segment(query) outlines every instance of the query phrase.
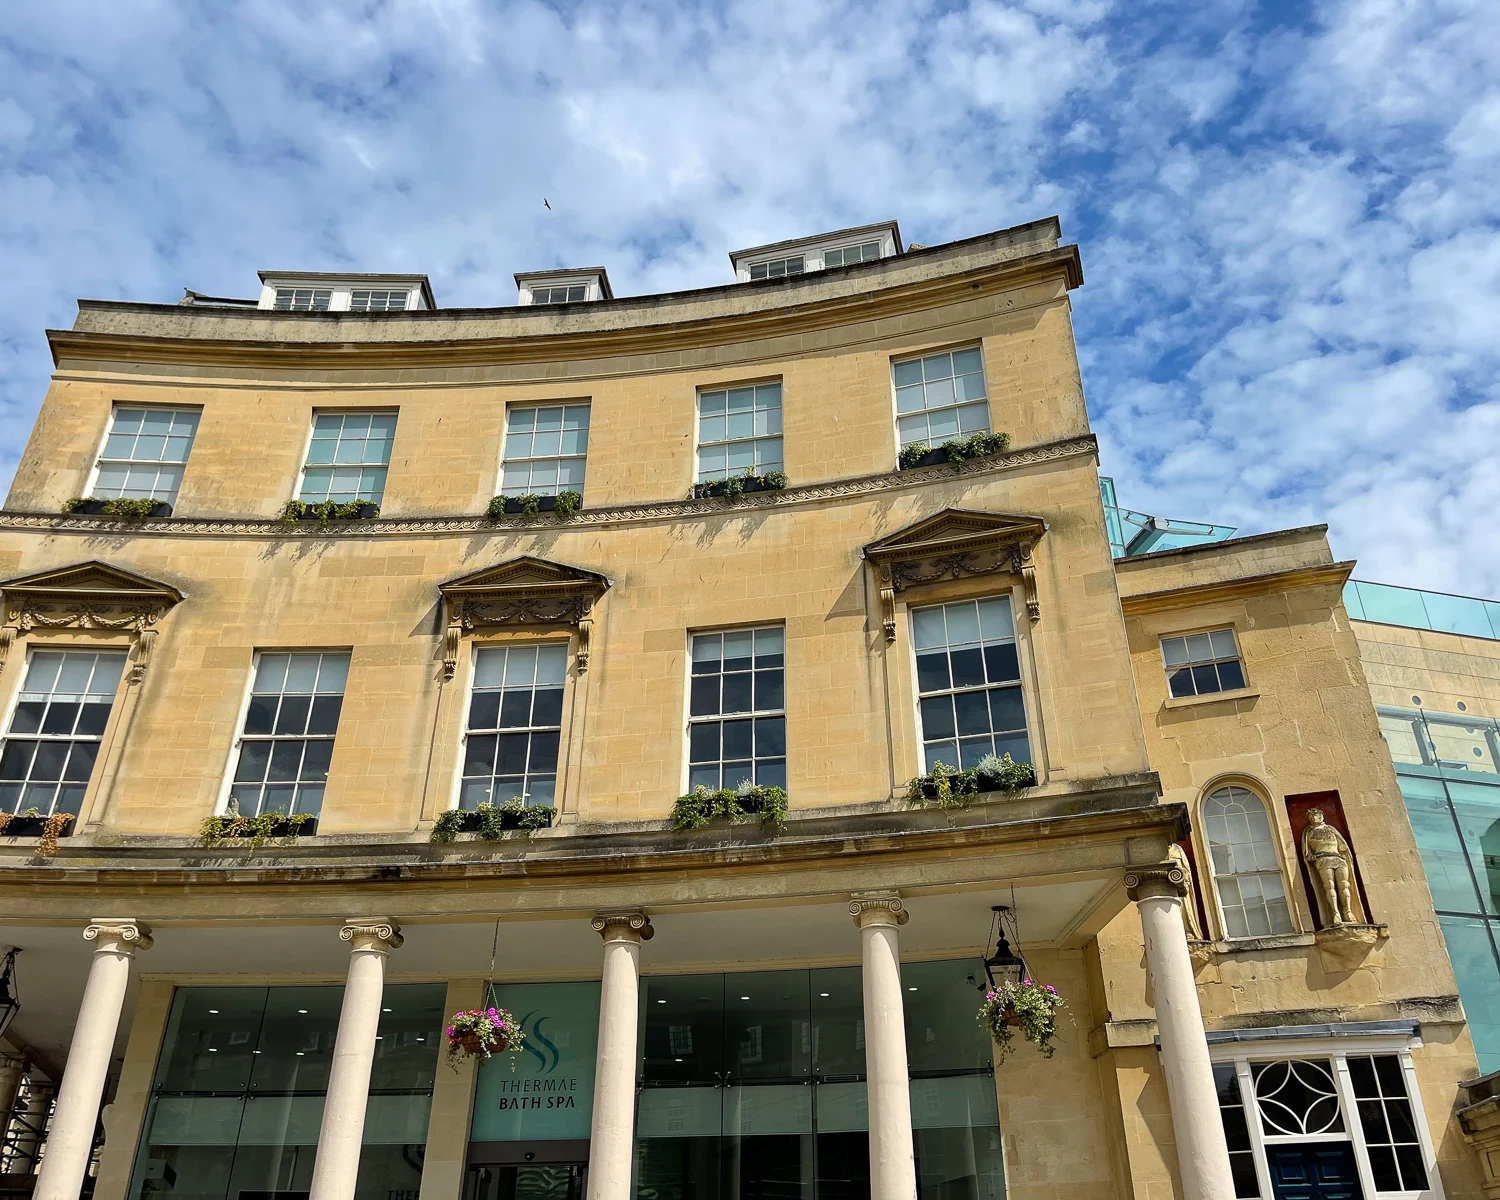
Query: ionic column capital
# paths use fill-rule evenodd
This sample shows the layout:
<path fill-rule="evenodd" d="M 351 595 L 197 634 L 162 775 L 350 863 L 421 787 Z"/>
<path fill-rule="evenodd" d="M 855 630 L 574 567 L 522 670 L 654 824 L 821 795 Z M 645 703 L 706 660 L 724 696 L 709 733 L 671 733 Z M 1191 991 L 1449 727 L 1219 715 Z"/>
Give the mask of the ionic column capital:
<path fill-rule="evenodd" d="M 605 941 L 622 940 L 637 942 L 649 940 L 655 935 L 648 915 L 638 910 L 597 913 L 590 921 L 591 926 Z"/>
<path fill-rule="evenodd" d="M 1187 893 L 1188 879 L 1186 869 L 1171 860 L 1148 866 L 1131 868 L 1123 878 L 1129 899 L 1138 903 L 1143 900 L 1157 898 L 1182 900 Z"/>
<path fill-rule="evenodd" d="M 83 932 L 84 939 L 95 944 L 95 952 L 111 952 L 132 955 L 139 950 L 149 950 L 154 943 L 149 927 L 133 918 L 93 918 Z"/>
<path fill-rule="evenodd" d="M 384 954 L 401 947 L 404 942 L 399 925 L 393 918 L 349 918 L 339 932 L 339 938 L 351 943 L 351 951 L 372 951 Z"/>
<path fill-rule="evenodd" d="M 853 893 L 849 905 L 849 912 L 858 927 L 862 929 L 868 926 L 900 926 L 908 923 L 909 915 L 898 892 Z"/>

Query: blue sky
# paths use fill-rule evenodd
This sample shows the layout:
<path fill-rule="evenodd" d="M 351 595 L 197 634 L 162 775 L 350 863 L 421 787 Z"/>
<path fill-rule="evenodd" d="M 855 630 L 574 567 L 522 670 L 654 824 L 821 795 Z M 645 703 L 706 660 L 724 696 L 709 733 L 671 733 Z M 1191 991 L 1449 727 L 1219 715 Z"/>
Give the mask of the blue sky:
<path fill-rule="evenodd" d="M 1057 213 L 1081 248 L 1088 283 L 1073 296 L 1085 387 L 1107 470 L 1132 508 L 1261 530 L 1328 521 L 1336 555 L 1361 559 L 1360 577 L 1500 597 L 1500 5 L 1491 0 L 1344 0 L 1302 5 L 1226 0 L 927 0 L 553 3 L 453 0 L 75 3 L 16 0 L 0 12 L 0 484 L 8 481 L 49 379 L 44 327 L 71 325 L 76 296 L 175 302 L 183 289 L 250 296 L 258 267 L 428 272 L 441 305 L 511 304 L 514 270 L 605 263 L 618 294 L 727 283 L 728 249 L 895 216 L 908 240 L 933 244 Z"/>

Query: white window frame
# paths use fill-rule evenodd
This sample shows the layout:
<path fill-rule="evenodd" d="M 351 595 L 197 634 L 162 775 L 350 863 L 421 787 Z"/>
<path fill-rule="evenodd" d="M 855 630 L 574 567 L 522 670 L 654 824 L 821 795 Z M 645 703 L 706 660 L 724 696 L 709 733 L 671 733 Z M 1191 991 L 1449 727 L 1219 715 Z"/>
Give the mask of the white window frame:
<path fill-rule="evenodd" d="M 814 269 L 810 263 L 811 254 L 807 252 L 789 252 L 780 256 L 755 260 L 746 264 L 749 279 L 754 281 L 768 281 L 772 279 L 797 278 L 811 273 Z M 779 275 L 769 275 L 769 268 L 774 264 L 789 264 L 794 259 L 801 260 L 802 268 L 795 272 L 785 270 Z M 761 279 L 757 280 L 754 274 L 756 267 L 767 267 L 767 274 Z"/>
<path fill-rule="evenodd" d="M 988 368 L 982 340 L 949 346 L 930 347 L 922 351 L 889 356 L 888 367 L 892 419 L 898 459 L 906 444 L 902 442 L 901 419 L 923 413 L 970 407 L 981 402 L 972 400 L 957 401 L 952 405 L 945 405 L 936 410 L 924 408 L 907 414 L 900 411 L 896 378 L 896 367 L 911 362 L 922 362 L 928 358 L 946 354 L 951 356 L 969 350 L 977 351 L 980 358 L 980 376 L 985 386 L 985 394 L 982 400 L 985 409 L 986 421 L 984 430 L 961 431 L 952 434 L 952 439 L 958 440 L 976 433 L 994 433 L 995 416 L 989 391 Z M 929 440 L 924 443 L 935 449 L 942 442 L 938 440 Z"/>
<path fill-rule="evenodd" d="M 835 252 L 841 252 L 852 249 L 862 249 L 866 246 L 872 245 L 877 249 L 874 258 L 861 258 L 859 262 L 866 262 L 877 261 L 885 256 L 885 245 L 880 237 L 829 246 L 822 251 L 819 269 L 836 269 L 829 267 L 827 260 L 829 255 Z M 840 266 L 851 266 L 860 264 L 851 262 L 838 264 Z"/>
<path fill-rule="evenodd" d="M 130 401 L 116 401 L 112 404 L 110 415 L 102 436 L 99 441 L 85 490 L 80 494 L 85 497 L 92 497 L 97 486 L 101 466 L 104 465 L 104 453 L 114 429 L 118 414 L 122 409 L 196 413 L 199 419 L 189 450 L 188 457 L 180 464 L 157 464 L 162 465 L 180 465 L 185 479 L 186 469 L 196 442 L 196 435 L 201 427 L 203 411 L 202 406 L 141 403 Z M 179 488 L 169 500 L 155 495 L 151 498 L 172 504 L 175 508 L 181 485 L 179 481 Z M 110 459 L 109 463 L 124 462 L 147 464 L 147 460 L 120 460 Z"/>
<path fill-rule="evenodd" d="M 293 498 L 301 501 L 304 489 L 306 473 L 310 466 L 314 468 L 342 465 L 375 466 L 380 464 L 310 464 L 308 460 L 319 417 L 325 415 L 394 415 L 397 419 L 397 431 L 400 427 L 399 409 L 374 407 L 368 408 L 315 408 L 311 412 L 306 430 L 303 454 L 294 484 Z M 381 500 L 376 501 L 354 501 L 358 503 L 375 503 L 383 508 L 389 481 L 389 473 L 394 454 L 394 432 L 392 438 L 393 443 L 391 457 L 383 464 L 387 472 L 385 484 L 382 488 Z"/>
<path fill-rule="evenodd" d="M 1420 1037 L 1397 1033 L 1356 1035 L 1351 1037 L 1272 1040 L 1209 1044 L 1211 1063 L 1233 1063 L 1246 1118 L 1262 1200 L 1274 1200 L 1265 1146 L 1274 1145 L 1348 1141 L 1352 1144 L 1363 1197 L 1373 1200 L 1444 1200 L 1444 1191 L 1411 1053 L 1424 1045 Z M 1376 1192 L 1347 1059 L 1369 1055 L 1396 1055 L 1400 1064 L 1430 1186 L 1424 1191 Z M 1324 1060 L 1331 1063 L 1346 1133 L 1303 1136 L 1267 1136 L 1263 1132 L 1249 1064 L 1304 1059 Z"/>
<path fill-rule="evenodd" d="M 905 604 L 903 615 L 907 645 L 911 700 L 912 728 L 916 734 L 915 751 L 919 775 L 928 774 L 925 745 L 926 740 L 921 708 L 923 696 L 919 680 L 914 615 L 917 610 L 939 607 L 949 604 L 1006 597 L 1010 605 L 1014 644 L 1017 652 L 1019 678 L 1015 686 L 1019 689 L 1032 768 L 1038 783 L 1044 782 L 1040 748 L 1041 734 L 1028 683 L 1029 674 L 1028 645 L 1016 612 L 1025 610 L 1023 598 L 1015 588 L 970 595 Z M 1008 685 L 1002 684 L 985 684 L 984 689 Z M 941 694 L 954 695 L 957 690 L 951 689 Z M 955 746 L 959 739 L 955 728 Z"/>
<path fill-rule="evenodd" d="M 781 466 L 769 469 L 786 472 L 786 444 L 785 411 L 786 391 L 783 377 L 760 379 L 698 386 L 694 395 L 694 440 L 692 470 L 695 483 L 720 482 L 702 479 L 701 452 L 704 447 L 702 423 L 702 398 L 706 393 L 721 392 L 729 392 L 745 388 L 754 389 L 776 385 L 781 393 L 780 418 L 781 429 L 775 434 L 751 434 L 749 438 L 719 439 L 707 444 L 727 447 L 741 443 L 756 443 L 774 438 L 782 442 Z M 735 473 L 728 472 L 726 451 L 726 479 L 735 477 Z M 758 469 L 752 469 L 755 475 L 763 473 Z M 756 411 L 752 403 L 752 414 Z"/>
<path fill-rule="evenodd" d="M 690 628 L 686 631 L 685 650 L 680 781 L 680 789 L 684 794 L 690 789 L 692 728 L 696 724 L 780 716 L 783 720 L 784 758 L 786 773 L 786 792 L 791 793 L 791 756 L 788 733 L 790 724 L 787 706 L 789 663 L 787 627 L 784 621 L 772 621 Z M 752 634 L 766 629 L 778 629 L 783 636 L 782 667 L 783 704 L 780 710 L 752 710 L 742 713 L 722 713 L 694 717 L 692 710 L 693 656 L 694 640 L 697 636 L 748 632 Z M 720 775 L 722 780 L 723 760 L 721 734 Z M 755 769 L 752 744 L 752 777 Z M 755 671 L 752 658 L 751 675 Z M 752 706 L 754 701 L 752 684 Z"/>
<path fill-rule="evenodd" d="M 574 671 L 576 643 L 573 635 L 569 633 L 516 638 L 471 641 L 466 658 L 462 708 L 458 724 L 458 752 L 455 759 L 446 810 L 461 810 L 465 763 L 469 734 L 469 710 L 473 700 L 479 655 L 483 650 L 539 648 L 558 645 L 564 648 L 563 699 L 559 725 L 559 745 L 552 806 L 557 813 L 563 812 L 563 793 L 567 772 L 573 687 L 570 678 Z M 479 736 L 489 736 L 490 731 L 479 731 Z M 535 732 L 531 726 L 523 732 Z"/>
<path fill-rule="evenodd" d="M 1158 649 L 1162 662 L 1168 700 L 1183 702 L 1198 700 L 1208 701 L 1221 696 L 1233 696 L 1249 688 L 1251 684 L 1237 630 L 1230 624 L 1182 631 L 1162 632 L 1158 634 Z M 1199 666 L 1217 665 L 1234 660 L 1239 666 L 1242 682 L 1238 688 L 1224 688 L 1210 692 L 1193 692 L 1181 697 L 1173 695 L 1171 682 L 1174 672 Z M 1170 640 L 1186 640 L 1196 636 L 1208 636 L 1212 642 L 1213 634 L 1228 633 L 1235 652 L 1232 658 L 1215 654 L 1211 658 L 1200 661 L 1191 660 L 1175 666 L 1167 664 L 1165 643 Z"/>
<path fill-rule="evenodd" d="M 1198 839 L 1194 847 L 1199 850 L 1212 897 L 1214 914 L 1220 936 L 1227 942 L 1249 942 L 1261 939 L 1295 937 L 1303 932 L 1302 923 L 1283 849 L 1281 832 L 1268 791 L 1262 786 L 1242 777 L 1233 776 L 1213 780 L 1200 794 L 1194 810 L 1194 832 Z M 1272 850 L 1275 856 L 1291 928 L 1281 933 L 1235 935 L 1229 932 L 1218 886 L 1219 875 L 1214 866 L 1203 807 L 1214 794 L 1230 788 L 1237 788 L 1250 794 L 1262 805 L 1267 820 Z"/>
<path fill-rule="evenodd" d="M 242 689 L 242 694 L 232 738 L 213 815 L 226 815 L 240 757 L 241 746 L 245 738 L 244 729 L 262 654 L 349 654 L 350 661 L 343 698 L 346 703 L 351 692 L 351 685 L 354 669 L 353 650 L 352 646 L 276 646 L 255 647 Z M 342 727 L 344 714 L 341 706 L 339 722 Z M 336 750 L 338 734 L 336 730 L 333 738 Z M 321 809 L 318 816 L 321 824 Z"/>
<path fill-rule="evenodd" d="M 385 313 L 384 312 L 406 311 L 410 308 L 412 296 L 410 288 L 396 287 L 371 286 L 350 288 L 349 311 Z M 368 299 L 364 308 L 355 308 L 355 299 L 361 292 L 368 298 L 377 294 L 389 298 L 397 296 L 401 297 L 401 304 L 397 307 L 391 307 L 388 303 L 380 308 L 368 308 Z"/>
<path fill-rule="evenodd" d="M 508 443 L 513 417 L 517 412 L 547 408 L 583 408 L 589 411 L 588 440 L 592 442 L 592 402 L 590 398 L 547 401 L 529 401 L 506 405 L 501 441 L 499 470 L 494 494 L 505 496 L 505 468 L 507 463 L 514 464 L 524 462 L 574 460 L 582 461 L 584 468 L 584 484 L 578 488 L 557 486 L 552 492 L 519 493 L 556 496 L 561 490 L 576 490 L 583 494 L 587 484 L 588 449 L 581 454 L 561 452 L 549 455 L 533 455 L 513 459 L 508 457 Z"/>

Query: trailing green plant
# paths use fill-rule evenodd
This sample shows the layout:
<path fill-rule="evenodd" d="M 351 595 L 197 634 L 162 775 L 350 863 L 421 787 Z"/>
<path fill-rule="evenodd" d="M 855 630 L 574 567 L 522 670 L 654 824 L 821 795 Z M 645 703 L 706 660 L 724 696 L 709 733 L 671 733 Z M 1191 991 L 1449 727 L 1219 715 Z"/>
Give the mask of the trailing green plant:
<path fill-rule="evenodd" d="M 753 785 L 746 781 L 737 788 L 712 790 L 700 785 L 678 799 L 673 806 L 671 822 L 674 829 L 693 829 L 702 827 L 715 817 L 725 817 L 734 822 L 757 816 L 763 825 L 780 831 L 784 829 L 788 811 L 787 791 L 779 787 Z"/>
<path fill-rule="evenodd" d="M 931 451 L 932 447 L 924 442 L 916 442 L 903 447 L 900 451 L 898 457 L 898 463 L 901 469 L 907 469 L 914 466 L 922 458 Z"/>
<path fill-rule="evenodd" d="M 695 483 L 691 494 L 694 499 L 717 497 L 732 500 L 744 494 L 750 482 L 757 483 L 762 490 L 783 490 L 787 485 L 787 476 L 782 471 L 772 471 L 757 475 L 748 467 L 743 473 L 720 480 Z"/>
<path fill-rule="evenodd" d="M 496 520 L 506 514 L 506 497 L 502 495 L 496 495 L 491 500 L 486 509 L 486 517 L 491 520 Z"/>
<path fill-rule="evenodd" d="M 44 814 L 37 807 L 33 806 L 16 814 L 19 818 L 42 818 Z"/>
<path fill-rule="evenodd" d="M 1012 794 L 1035 784 L 1035 773 L 1031 764 L 1015 762 L 1007 752 L 1003 757 L 987 754 L 975 767 L 961 771 L 940 761 L 929 774 L 913 777 L 906 785 L 905 798 L 908 803 L 918 806 L 946 809 L 964 808 L 970 805 L 981 791 L 999 791 Z"/>
<path fill-rule="evenodd" d="M 582 507 L 582 494 L 574 489 L 559 491 L 555 498 L 555 505 L 554 512 L 559 519 L 566 520 L 575 515 Z"/>
<path fill-rule="evenodd" d="M 1011 439 L 1009 433 L 975 433 L 964 439 L 957 439 L 944 442 L 939 448 L 944 451 L 950 462 L 958 463 L 1003 452 L 1009 447 Z"/>
<path fill-rule="evenodd" d="M 328 501 L 315 504 L 293 499 L 286 502 L 279 516 L 280 521 L 291 524 L 308 519 L 317 519 L 322 526 L 334 521 L 362 519 L 362 509 L 367 502 L 358 501 L 343 503 Z M 372 517 L 378 518 L 380 508 L 376 505 Z"/>
<path fill-rule="evenodd" d="M 786 474 L 781 471 L 769 471 L 760 475 L 759 480 L 764 488 L 772 490 L 781 490 L 785 488 L 788 482 Z"/>
<path fill-rule="evenodd" d="M 444 811 L 437 816 L 429 840 L 436 843 L 453 842 L 471 816 L 477 817 L 477 834 L 483 840 L 499 840 L 512 829 L 507 827 L 507 822 L 513 823 L 512 828 L 528 833 L 551 826 L 556 813 L 555 807 L 545 805 L 525 805 L 515 800 L 498 805 L 483 803 L 473 810 L 455 809 Z"/>
<path fill-rule="evenodd" d="M 113 498 L 102 501 L 101 514 L 124 520 L 138 521 L 153 517 L 158 500 L 153 499 L 139 499 Z M 97 497 L 73 497 L 64 502 L 61 510 L 65 513 L 76 513 Z"/>
<path fill-rule="evenodd" d="M 1052 1058 L 1057 1050 L 1052 1041 L 1056 1037 L 1058 1016 L 1068 1006 L 1054 987 L 1025 978 L 1018 983 L 1008 980 L 988 991 L 976 1017 L 995 1042 L 997 1063 L 1003 1062 L 1012 1051 L 1015 1030 L 1019 1030 L 1024 1039 L 1035 1044 L 1044 1058 Z"/>
<path fill-rule="evenodd" d="M 200 840 L 205 847 L 212 847 L 230 839 L 249 838 L 251 850 L 257 849 L 269 838 L 276 836 L 277 827 L 284 823 L 288 830 L 286 836 L 295 836 L 302 826 L 314 819 L 313 814 L 304 813 L 288 815 L 272 811 L 254 816 L 245 816 L 234 812 L 205 818 L 200 827 Z"/>
<path fill-rule="evenodd" d="M 41 833 L 37 852 L 40 857 L 51 857 L 56 853 L 58 846 L 58 839 L 62 832 L 74 819 L 74 814 L 65 812 L 54 812 L 45 819 Z"/>
<path fill-rule="evenodd" d="M 4 832 L 6 828 L 14 818 L 14 814 L 0 812 L 0 836 L 4 836 Z"/>
<path fill-rule="evenodd" d="M 537 515 L 540 511 L 541 496 L 535 494 L 525 494 L 515 498 L 518 502 L 519 512 L 523 515 Z"/>

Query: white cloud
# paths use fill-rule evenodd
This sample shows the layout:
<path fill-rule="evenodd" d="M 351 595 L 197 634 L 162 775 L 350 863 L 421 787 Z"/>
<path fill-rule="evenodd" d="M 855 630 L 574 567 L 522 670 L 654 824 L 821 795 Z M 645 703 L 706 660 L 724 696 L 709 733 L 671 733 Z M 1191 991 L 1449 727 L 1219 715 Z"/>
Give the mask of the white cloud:
<path fill-rule="evenodd" d="M 1500 127 L 1500 12 L 1490 0 L 1327 0 L 1303 25 L 1276 24 L 1250 0 L 1113 5 L 1103 0 L 739 0 L 729 5 L 449 0 L 182 7 L 158 0 L 125 9 L 64 0 L 9 12 L 0 58 L 0 470 L 12 469 L 47 382 L 43 326 L 70 324 L 76 295 L 174 301 L 182 288 L 246 295 L 258 266 L 425 270 L 444 304 L 508 303 L 513 270 L 601 261 L 622 294 L 725 282 L 730 248 L 895 215 L 909 239 L 932 243 L 1058 212 L 1082 244 L 1088 284 L 1074 299 L 1087 392 L 1123 501 L 1137 508 L 1261 529 L 1328 519 L 1337 551 L 1362 558 L 1362 576 L 1500 596 L 1499 468 L 1496 464 L 1500 220 L 1493 182 Z"/>

